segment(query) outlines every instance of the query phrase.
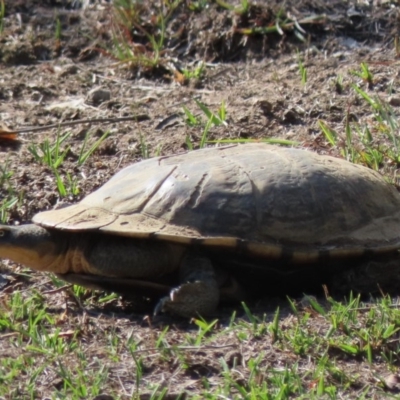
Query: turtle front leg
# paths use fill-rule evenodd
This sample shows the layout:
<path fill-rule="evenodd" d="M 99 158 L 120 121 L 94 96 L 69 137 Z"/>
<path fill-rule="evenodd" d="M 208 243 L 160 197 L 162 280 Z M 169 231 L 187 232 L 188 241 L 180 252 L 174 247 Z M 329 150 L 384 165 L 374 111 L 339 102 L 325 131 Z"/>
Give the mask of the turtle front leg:
<path fill-rule="evenodd" d="M 161 311 L 170 313 L 185 317 L 201 316 L 208 315 L 214 312 L 219 302 L 219 290 L 213 267 L 210 260 L 202 255 L 189 253 L 184 256 L 180 270 L 180 280 L 182 284 L 171 291 L 169 296 L 162 298 L 157 305 L 154 312 L 155 315 Z"/>

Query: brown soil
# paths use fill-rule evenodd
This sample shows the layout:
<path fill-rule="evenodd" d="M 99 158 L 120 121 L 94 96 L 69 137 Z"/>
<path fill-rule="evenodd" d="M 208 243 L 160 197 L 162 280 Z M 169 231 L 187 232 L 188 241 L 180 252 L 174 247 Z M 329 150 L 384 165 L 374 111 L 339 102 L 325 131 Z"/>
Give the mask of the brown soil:
<path fill-rule="evenodd" d="M 122 167 L 142 159 L 145 146 L 150 156 L 187 151 L 187 137 L 197 148 L 203 129 L 185 124 L 183 105 L 201 118 L 202 114 L 193 99 L 198 99 L 216 113 L 222 102 L 226 101 L 227 125 L 211 128 L 209 140 L 278 138 L 296 141 L 300 146 L 324 153 L 337 154 L 337 150 L 330 147 L 318 127 L 318 120 L 324 120 L 339 133 L 343 133 L 347 114 L 361 123 L 371 117 L 371 108 L 355 94 L 350 84 L 357 83 L 372 96 L 378 96 L 397 107 L 400 103 L 397 90 L 399 61 L 394 42 L 398 30 L 399 8 L 394 2 L 384 1 L 372 6 L 340 1 L 292 0 L 285 2 L 285 11 L 296 18 L 304 30 L 304 43 L 293 30 L 280 33 L 244 35 L 241 29 L 274 25 L 281 1 L 269 2 L 269 7 L 253 6 L 245 17 L 213 5 L 196 14 L 183 5 L 175 10 L 164 47 L 163 62 L 151 69 L 124 63 L 111 56 L 113 46 L 111 32 L 118 25 L 112 16 L 110 2 L 91 2 L 84 9 L 75 1 L 15 0 L 6 5 L 3 33 L 0 37 L 0 122 L 11 131 L 82 119 L 136 117 L 131 121 L 83 124 L 37 132 L 21 133 L 17 142 L 0 137 L 0 171 L 12 172 L 11 178 L 3 183 L 0 174 L 0 201 L 12 193 L 20 199 L 10 211 L 7 224 L 28 223 L 34 214 L 66 202 L 75 202 L 98 187 Z M 144 347 L 154 348 L 154 327 L 119 299 L 106 306 L 97 304 L 94 297 L 92 310 L 84 310 L 62 292 L 46 294 L 54 288 L 47 275 L 31 273 L 28 280 L 19 275 L 13 276 L 4 293 L 17 289 L 29 293 L 34 289 L 44 293 L 49 309 L 59 318 L 63 331 L 80 324 L 82 341 L 86 341 L 89 356 L 101 358 L 110 333 L 124 338 L 133 333 L 143 338 Z M 174 366 L 149 356 L 145 366 L 146 379 L 163 384 L 168 381 L 173 392 L 195 392 L 203 373 L 221 375 L 221 365 L 217 360 L 228 350 L 211 348 L 202 353 L 193 353 L 189 370 L 175 374 Z M 77 180 L 80 194 L 60 198 L 52 170 L 34 159 L 29 149 L 32 143 L 54 142 L 58 131 L 60 135 L 72 132 L 62 148 L 70 147 L 59 173 L 66 183 L 68 173 Z M 111 367 L 109 391 L 127 399 L 134 385 L 132 358 L 125 354 L 125 358 Z M 110 134 L 97 151 L 81 167 L 76 163 L 87 131 L 93 133 L 88 142 L 93 143 L 108 129 Z M 51 370 L 38 379 L 38 398 L 50 397 L 59 380 Z M 201 61 L 207 65 L 203 79 L 184 82 L 177 71 Z M 366 62 L 374 76 L 373 83 L 364 82 L 351 71 L 360 70 L 360 62 Z M 190 324 L 172 322 L 170 341 L 177 343 Z M 142 9 L 144 29 L 152 34 L 152 15 L 149 8 Z M 145 34 L 138 29 L 132 37 L 132 43 L 146 47 Z M 272 364 L 280 357 L 288 363 L 289 357 L 270 347 L 269 354 Z M 299 55 L 307 71 L 307 82 L 302 84 L 299 69 Z M 228 344 L 237 349 L 237 340 L 224 337 L 218 345 Z M 1 353 L 16 356 L 24 349 L 4 348 Z M 325 17 L 308 24 L 304 19 L 316 15 Z M 248 358 L 254 349 L 241 350 L 240 357 Z M 228 320 L 229 312 L 221 316 L 220 327 Z M 57 24 L 61 26 L 60 40 L 55 35 Z M 343 76 L 343 83 L 338 85 L 338 76 Z"/>

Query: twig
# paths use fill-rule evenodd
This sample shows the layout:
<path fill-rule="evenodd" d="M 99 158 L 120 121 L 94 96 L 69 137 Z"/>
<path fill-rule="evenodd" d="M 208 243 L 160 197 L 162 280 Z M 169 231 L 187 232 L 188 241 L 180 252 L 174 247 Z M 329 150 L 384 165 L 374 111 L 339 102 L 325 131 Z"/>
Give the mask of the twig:
<path fill-rule="evenodd" d="M 138 115 L 129 117 L 111 118 L 103 118 L 85 119 L 73 121 L 68 121 L 57 124 L 48 125 L 39 127 L 35 127 L 19 129 L 12 132 L 18 133 L 22 133 L 43 131 L 49 129 L 76 125 L 88 123 L 108 123 L 128 121 L 138 121 L 138 122 L 150 119 L 150 117 L 146 114 L 140 114 Z"/>
<path fill-rule="evenodd" d="M 226 348 L 231 348 L 237 346 L 233 344 L 228 344 L 230 345 L 211 346 L 213 345 L 201 346 L 184 346 L 157 348 L 140 349 L 132 352 L 134 354 L 136 354 L 148 352 L 155 352 L 153 351 L 159 352 L 163 350 L 168 350 L 172 351 L 177 350 L 194 351 L 211 350 Z"/>
<path fill-rule="evenodd" d="M 73 284 L 69 284 L 55 289 L 42 292 L 44 294 L 55 294 L 64 291 L 73 287 Z"/>
<path fill-rule="evenodd" d="M 9 333 L 0 335 L 0 340 L 15 336 L 17 336 L 21 333 L 19 332 L 11 332 Z"/>

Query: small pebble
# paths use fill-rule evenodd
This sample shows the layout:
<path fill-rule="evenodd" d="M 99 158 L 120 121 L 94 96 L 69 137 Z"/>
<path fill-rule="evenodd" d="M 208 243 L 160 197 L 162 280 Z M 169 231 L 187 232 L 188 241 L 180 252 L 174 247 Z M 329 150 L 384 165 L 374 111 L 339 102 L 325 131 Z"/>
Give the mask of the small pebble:
<path fill-rule="evenodd" d="M 398 107 L 400 106 L 400 99 L 399 97 L 395 97 L 391 96 L 390 98 L 389 96 L 389 101 L 388 101 L 391 106 Z"/>
<path fill-rule="evenodd" d="M 68 64 L 70 65 L 65 65 L 62 69 L 62 70 L 59 74 L 60 77 L 68 76 L 69 75 L 73 75 L 77 73 L 79 69 L 78 69 L 77 65 L 73 64 Z"/>
<path fill-rule="evenodd" d="M 102 394 L 96 396 L 92 399 L 95 400 L 114 400 L 114 397 L 110 395 Z"/>
<path fill-rule="evenodd" d="M 97 88 L 93 89 L 88 93 L 87 100 L 88 103 L 97 106 L 106 101 L 109 101 L 111 98 L 111 93 L 108 89 L 100 88 Z"/>

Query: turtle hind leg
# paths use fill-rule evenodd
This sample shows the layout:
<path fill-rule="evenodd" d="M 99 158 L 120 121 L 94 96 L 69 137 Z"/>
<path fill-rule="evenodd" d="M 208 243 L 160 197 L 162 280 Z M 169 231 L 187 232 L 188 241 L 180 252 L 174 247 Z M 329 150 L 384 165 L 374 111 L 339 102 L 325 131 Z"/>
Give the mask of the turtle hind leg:
<path fill-rule="evenodd" d="M 400 256 L 395 256 L 363 262 L 356 267 L 347 269 L 336 275 L 334 275 L 329 286 L 333 293 L 343 294 L 347 294 L 350 290 L 356 293 L 367 294 L 376 294 L 381 293 L 398 294 L 400 291 Z"/>
<path fill-rule="evenodd" d="M 214 270 L 211 262 L 207 257 L 194 253 L 188 253 L 183 258 L 180 270 L 180 279 L 181 285 L 171 291 L 170 295 L 161 299 L 155 309 L 154 315 L 161 311 L 170 313 L 185 317 L 204 316 L 212 314 L 218 306 L 219 300 L 219 289 Z"/>

